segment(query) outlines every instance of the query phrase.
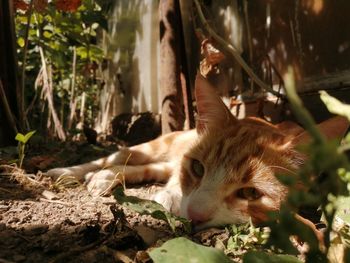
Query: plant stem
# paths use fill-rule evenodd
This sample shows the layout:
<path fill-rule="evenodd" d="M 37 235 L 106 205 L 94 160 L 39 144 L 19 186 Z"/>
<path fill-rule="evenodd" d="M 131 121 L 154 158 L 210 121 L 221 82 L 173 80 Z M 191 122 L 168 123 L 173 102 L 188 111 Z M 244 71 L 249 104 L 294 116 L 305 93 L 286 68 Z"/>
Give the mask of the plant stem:
<path fill-rule="evenodd" d="M 19 142 L 19 160 L 20 158 L 19 168 L 22 168 L 22 166 L 24 158 L 24 154 L 25 144 L 24 144 L 21 142 Z"/>
<path fill-rule="evenodd" d="M 315 142 L 321 144 L 325 143 L 325 139 L 318 129 L 312 117 L 309 112 L 305 108 L 301 100 L 296 92 L 295 85 L 293 68 L 291 66 L 288 68 L 288 72 L 285 77 L 285 89 L 288 100 L 290 102 L 292 111 L 295 116 L 303 126 L 311 135 Z"/>

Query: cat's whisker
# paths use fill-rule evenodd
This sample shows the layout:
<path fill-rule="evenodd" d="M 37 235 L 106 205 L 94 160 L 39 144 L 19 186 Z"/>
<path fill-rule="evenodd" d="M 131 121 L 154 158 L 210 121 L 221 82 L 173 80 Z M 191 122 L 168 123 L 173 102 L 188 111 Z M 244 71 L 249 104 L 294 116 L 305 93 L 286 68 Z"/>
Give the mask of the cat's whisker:
<path fill-rule="evenodd" d="M 271 166 L 267 166 L 266 169 L 270 168 L 274 168 L 286 171 L 289 173 L 294 174 L 292 175 L 296 175 L 298 174 L 294 171 L 285 167 L 280 166 L 276 165 L 269 165 Z"/>

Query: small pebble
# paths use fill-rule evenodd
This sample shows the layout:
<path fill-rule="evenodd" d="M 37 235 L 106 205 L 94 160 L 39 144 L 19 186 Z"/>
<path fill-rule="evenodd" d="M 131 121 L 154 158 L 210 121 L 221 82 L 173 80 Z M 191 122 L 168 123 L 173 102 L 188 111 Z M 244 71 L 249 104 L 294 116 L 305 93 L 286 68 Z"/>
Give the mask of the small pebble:
<path fill-rule="evenodd" d="M 57 200 L 59 199 L 58 195 L 53 192 L 46 190 L 45 189 L 42 193 L 42 196 L 47 199 L 50 200 Z"/>

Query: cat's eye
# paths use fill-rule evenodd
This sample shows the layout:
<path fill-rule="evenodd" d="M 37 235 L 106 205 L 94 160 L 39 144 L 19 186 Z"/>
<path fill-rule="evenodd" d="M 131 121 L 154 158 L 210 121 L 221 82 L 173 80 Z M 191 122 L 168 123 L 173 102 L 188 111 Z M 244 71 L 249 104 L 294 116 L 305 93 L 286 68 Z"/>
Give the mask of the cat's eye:
<path fill-rule="evenodd" d="M 242 188 L 237 191 L 237 197 L 242 198 L 240 199 L 245 199 L 249 201 L 253 201 L 259 199 L 262 195 L 256 188 L 252 187 L 244 187 L 246 188 Z"/>
<path fill-rule="evenodd" d="M 195 159 L 192 159 L 191 166 L 191 170 L 194 176 L 195 175 L 197 177 L 203 177 L 204 173 L 204 167 L 200 161 Z"/>

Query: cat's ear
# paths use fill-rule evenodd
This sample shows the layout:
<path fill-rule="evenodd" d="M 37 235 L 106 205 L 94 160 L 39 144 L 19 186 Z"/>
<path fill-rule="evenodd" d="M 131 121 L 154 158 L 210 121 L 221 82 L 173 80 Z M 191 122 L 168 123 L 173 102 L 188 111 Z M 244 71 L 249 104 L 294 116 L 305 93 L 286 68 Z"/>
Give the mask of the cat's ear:
<path fill-rule="evenodd" d="M 302 133 L 304 130 L 303 128 L 296 123 L 291 121 L 284 121 L 280 123 L 275 125 L 281 132 L 287 135 L 289 135 L 295 137 Z"/>
<path fill-rule="evenodd" d="M 345 134 L 345 133 L 349 127 L 349 121 L 345 118 L 340 116 L 336 116 L 329 119 L 317 125 L 319 127 L 318 128 L 325 137 L 325 138 L 329 140 L 334 139 L 341 139 Z M 296 145 L 306 144 L 310 142 L 311 142 L 311 137 L 307 131 L 303 131 L 293 139 L 293 143 Z"/>
<path fill-rule="evenodd" d="M 203 133 L 206 130 L 213 128 L 224 128 L 233 123 L 237 122 L 237 120 L 225 105 L 221 99 L 216 93 L 214 88 L 210 84 L 200 73 L 197 73 L 195 84 L 195 94 L 198 114 L 197 119 L 196 129 L 199 134 Z"/>

